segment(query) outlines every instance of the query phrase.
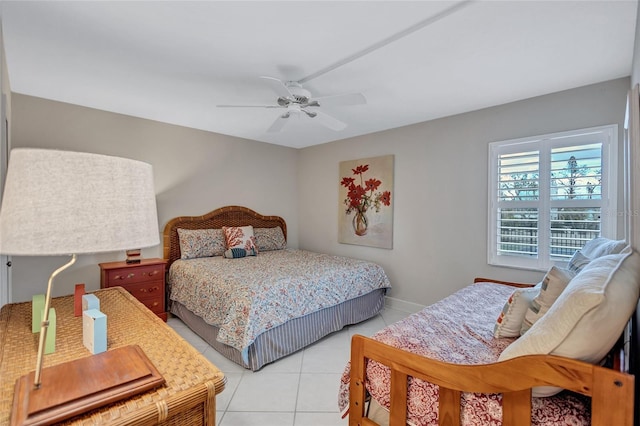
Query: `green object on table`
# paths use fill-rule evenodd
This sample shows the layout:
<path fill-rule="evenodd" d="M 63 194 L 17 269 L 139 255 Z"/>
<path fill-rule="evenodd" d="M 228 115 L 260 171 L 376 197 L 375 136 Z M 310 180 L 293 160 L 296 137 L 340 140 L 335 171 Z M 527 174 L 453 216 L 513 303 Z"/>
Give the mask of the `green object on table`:
<path fill-rule="evenodd" d="M 41 331 L 42 314 L 44 309 L 45 299 L 45 294 L 38 294 L 33 296 L 32 301 L 32 332 L 37 333 Z"/>

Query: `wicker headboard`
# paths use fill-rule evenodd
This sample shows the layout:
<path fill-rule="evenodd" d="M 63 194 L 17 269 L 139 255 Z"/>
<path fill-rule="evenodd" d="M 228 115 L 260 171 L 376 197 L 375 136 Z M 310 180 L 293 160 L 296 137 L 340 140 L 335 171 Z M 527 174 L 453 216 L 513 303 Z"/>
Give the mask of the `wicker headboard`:
<path fill-rule="evenodd" d="M 224 226 L 246 226 L 250 225 L 256 228 L 271 228 L 280 226 L 286 239 L 287 235 L 286 223 L 284 219 L 278 216 L 264 216 L 248 208 L 239 206 L 226 206 L 212 211 L 201 216 L 184 216 L 171 219 L 165 226 L 163 234 L 163 257 L 168 260 L 168 268 L 175 260 L 180 259 L 181 255 L 177 229 L 208 229 L 221 228 Z"/>

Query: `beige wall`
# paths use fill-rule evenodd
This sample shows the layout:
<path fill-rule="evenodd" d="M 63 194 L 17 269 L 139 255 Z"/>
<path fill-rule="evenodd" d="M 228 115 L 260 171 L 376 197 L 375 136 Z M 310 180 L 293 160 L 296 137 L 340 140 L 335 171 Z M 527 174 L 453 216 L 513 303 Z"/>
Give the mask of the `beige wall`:
<path fill-rule="evenodd" d="M 634 47 L 632 68 L 631 77 L 631 84 L 633 85 L 640 84 L 640 25 L 637 23 L 640 22 L 640 7 L 637 8 L 636 25 L 635 42 Z"/>
<path fill-rule="evenodd" d="M 298 247 L 297 182 L 297 164 L 298 150 L 216 134 L 22 95 L 13 94 L 12 147 L 33 147 L 91 152 L 126 157 L 145 161 L 153 165 L 157 198 L 160 233 L 168 220 L 175 216 L 200 215 L 224 205 L 243 205 L 264 214 L 281 216 L 288 222 L 289 246 Z M 13 301 L 29 300 L 33 294 L 44 291 L 49 274 L 64 262 L 64 258 L 39 258 L 13 257 Z M 122 253 L 80 256 L 76 265 L 59 276 L 54 287 L 54 295 L 72 294 L 74 283 L 84 282 L 89 290 L 99 288 L 99 262 L 121 260 L 126 256 Z M 143 250 L 143 257 L 162 257 L 161 246 Z"/>
<path fill-rule="evenodd" d="M 4 40 L 2 31 L 1 10 L 0 11 L 0 109 L 0 184 L 3 184 L 6 171 L 6 163 L 8 148 L 8 136 L 10 131 L 10 127 L 5 128 L 5 124 L 11 121 L 11 95 L 10 84 L 4 47 Z M 11 301 L 11 290 L 9 286 L 10 278 L 10 268 L 6 267 L 8 258 L 4 255 L 0 255 L 0 306 Z M 0 203 L 2 199 L 2 195 L 0 193 Z"/>
<path fill-rule="evenodd" d="M 622 143 L 626 96 L 630 85 L 629 78 L 599 84 L 378 133 L 302 149 L 299 158 L 299 190 L 298 194 L 300 246 L 308 249 L 373 260 L 381 264 L 389 275 L 393 286 L 389 297 L 424 305 L 432 303 L 471 283 L 474 277 L 481 276 L 529 282 L 538 282 L 542 273 L 489 266 L 487 262 L 487 175 L 489 142 L 615 123 L 619 124 L 619 138 Z M 377 156 L 395 154 L 394 192 L 392 196 L 394 212 L 394 241 L 392 250 L 379 249 L 338 243 L 337 227 L 338 215 L 338 166 L 340 161 Z"/>
<path fill-rule="evenodd" d="M 39 147 L 88 151 L 123 156 L 149 162 L 154 165 L 160 227 L 173 216 L 199 214 L 230 203 L 244 205 L 263 213 L 282 215 L 287 221 L 290 234 L 290 246 L 372 260 L 384 266 L 392 281 L 391 303 L 405 301 L 423 305 L 429 304 L 470 283 L 475 275 L 522 281 L 537 281 L 542 273 L 487 266 L 487 146 L 488 142 L 553 132 L 623 122 L 629 79 L 625 78 L 514 103 L 341 141 L 298 150 L 241 139 L 15 94 L 13 98 L 13 147 Z M 337 243 L 338 195 L 338 166 L 341 161 L 388 154 L 395 155 L 394 220 L 393 250 L 342 244 Z M 64 258 L 14 258 L 13 277 L 13 301 L 27 300 L 42 288 L 48 276 Z M 90 290 L 99 286 L 98 262 L 124 259 L 124 252 L 96 256 L 81 256 L 77 264 L 57 280 L 54 295 L 70 294 L 75 283 L 84 282 Z M 160 247 L 143 251 L 144 257 L 161 256 Z"/>

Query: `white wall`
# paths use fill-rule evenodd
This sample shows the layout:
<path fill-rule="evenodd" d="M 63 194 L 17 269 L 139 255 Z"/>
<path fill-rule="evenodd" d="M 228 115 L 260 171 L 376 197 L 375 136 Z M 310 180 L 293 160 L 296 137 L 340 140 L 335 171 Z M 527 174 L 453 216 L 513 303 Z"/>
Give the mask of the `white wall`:
<path fill-rule="evenodd" d="M 160 233 L 169 219 L 177 216 L 200 215 L 226 205 L 243 205 L 264 214 L 282 216 L 288 223 L 289 247 L 298 247 L 297 196 L 297 163 L 298 151 L 294 149 L 211 133 L 22 95 L 13 94 L 12 147 L 32 147 L 91 152 L 125 157 L 145 161 L 153 165 L 157 198 Z M 13 257 L 13 301 L 29 300 L 33 294 L 44 291 L 50 273 L 67 260 L 63 258 L 41 258 Z M 72 294 L 75 283 L 85 283 L 88 290 L 99 289 L 99 262 L 122 260 L 126 257 L 123 253 L 79 256 L 77 264 L 61 274 L 54 285 L 54 295 Z M 143 250 L 143 257 L 162 257 L 162 244 L 156 247 Z"/>
<path fill-rule="evenodd" d="M 369 135 L 302 149 L 299 158 L 299 241 L 302 248 L 377 261 L 382 265 L 390 277 L 393 287 L 389 297 L 424 305 L 432 303 L 471 283 L 474 277 L 481 276 L 517 281 L 538 282 L 542 273 L 487 266 L 487 171 L 489 142 L 615 123 L 619 124 L 619 135 L 622 142 L 626 97 L 630 84 L 628 77 L 612 81 Z M 392 250 L 381 249 L 338 243 L 339 181 L 338 166 L 340 161 L 377 156 L 395 154 L 395 173 L 392 200 L 394 211 L 394 238 Z"/>

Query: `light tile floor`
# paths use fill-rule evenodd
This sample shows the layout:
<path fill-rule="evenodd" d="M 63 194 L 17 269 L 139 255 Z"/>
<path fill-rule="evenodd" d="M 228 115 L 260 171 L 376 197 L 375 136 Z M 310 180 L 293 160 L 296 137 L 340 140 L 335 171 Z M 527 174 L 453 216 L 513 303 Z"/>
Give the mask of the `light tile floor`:
<path fill-rule="evenodd" d="M 179 318 L 171 317 L 167 323 L 198 350 L 227 376 L 227 384 L 225 389 L 217 398 L 217 425 L 225 426 L 347 426 L 347 419 L 341 419 L 337 404 L 337 399 L 340 377 L 349 359 L 350 339 L 353 334 L 371 335 L 380 329 L 409 315 L 408 313 L 385 307 L 378 315 L 364 322 L 346 327 L 295 353 L 268 365 L 256 372 L 251 372 L 224 358 L 187 327 Z"/>

